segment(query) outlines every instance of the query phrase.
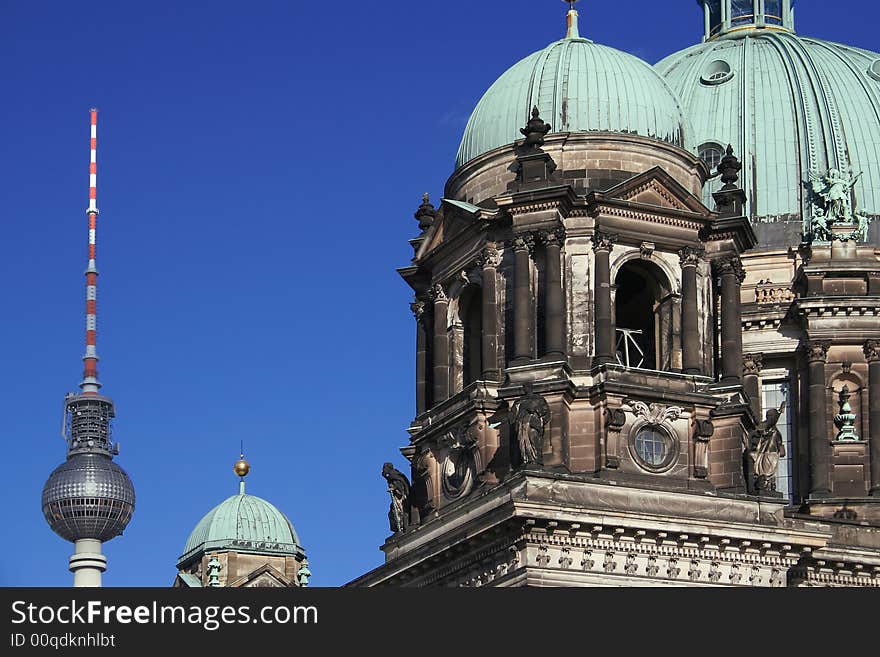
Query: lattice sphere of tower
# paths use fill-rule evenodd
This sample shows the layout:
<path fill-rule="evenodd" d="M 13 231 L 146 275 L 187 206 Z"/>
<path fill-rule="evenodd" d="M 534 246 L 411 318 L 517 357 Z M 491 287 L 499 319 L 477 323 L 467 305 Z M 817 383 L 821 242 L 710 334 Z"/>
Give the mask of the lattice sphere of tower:
<path fill-rule="evenodd" d="M 47 480 L 42 493 L 42 508 L 46 519 L 53 531 L 66 540 L 94 539 L 105 542 L 121 534 L 131 519 L 135 504 L 135 495 L 132 483 L 127 473 L 108 456 L 100 453 L 86 453 L 72 454 L 69 459 L 56 468 Z"/>

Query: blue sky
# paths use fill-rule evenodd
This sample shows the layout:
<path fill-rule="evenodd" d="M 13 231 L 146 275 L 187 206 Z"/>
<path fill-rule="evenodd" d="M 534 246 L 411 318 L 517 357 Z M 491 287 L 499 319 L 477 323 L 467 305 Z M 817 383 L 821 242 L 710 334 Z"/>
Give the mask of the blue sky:
<path fill-rule="evenodd" d="M 103 391 L 117 402 L 116 438 L 123 447 L 118 459 L 137 487 L 137 509 L 126 534 L 106 544 L 108 586 L 170 586 L 187 536 L 202 515 L 238 488 L 232 469 L 241 439 L 252 466 L 247 491 L 272 501 L 291 518 L 310 557 L 314 586 L 338 586 L 383 562 L 378 547 L 387 535 L 388 496 L 379 470 L 386 459 L 408 472 L 400 452 L 414 408 L 414 332 L 408 288 L 394 270 L 409 263 L 417 223 L 412 216 L 424 191 L 439 199 L 470 111 L 489 84 L 514 62 L 563 35 L 565 5 L 557 0 L 448 0 L 442 3 L 265 1 L 143 2 L 0 0 L 0 78 L 6 97 L 1 110 L 4 252 L 0 265 L 7 296 L 0 326 L 6 368 L 0 386 L 5 409 L 6 554 L 0 567 L 0 586 L 67 586 L 73 581 L 66 564 L 73 547 L 49 531 L 40 511 L 40 493 L 47 476 L 66 456 L 58 431 L 64 393 L 76 388 L 82 369 L 89 107 L 99 107 L 98 197 L 99 351 Z M 695 2 L 581 2 L 581 35 L 654 61 L 700 40 L 703 19 Z M 877 3 L 839 0 L 831 22 L 818 2 L 799 2 L 798 32 L 876 50 Z"/>

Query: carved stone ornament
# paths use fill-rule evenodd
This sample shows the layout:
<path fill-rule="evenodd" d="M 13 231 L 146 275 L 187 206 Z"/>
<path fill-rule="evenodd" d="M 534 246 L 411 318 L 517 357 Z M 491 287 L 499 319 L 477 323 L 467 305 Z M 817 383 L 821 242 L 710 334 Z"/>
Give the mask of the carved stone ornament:
<path fill-rule="evenodd" d="M 618 237 L 616 234 L 611 234 L 599 231 L 597 231 L 592 235 L 593 249 L 595 251 L 602 250 L 611 251 L 615 242 L 617 241 Z"/>
<path fill-rule="evenodd" d="M 827 357 L 827 353 L 830 346 L 830 340 L 815 340 L 807 342 L 804 346 L 805 351 L 809 362 L 821 361 L 825 362 Z"/>
<path fill-rule="evenodd" d="M 511 443 L 511 453 L 514 466 L 519 467 L 531 464 L 542 465 L 544 441 L 548 430 L 551 416 L 549 406 L 543 397 L 533 392 L 531 382 L 523 384 L 525 394 L 515 401 L 511 407 L 509 416 Z"/>
<path fill-rule="evenodd" d="M 382 475 L 386 480 L 391 498 L 391 502 L 388 516 L 391 532 L 398 533 L 404 531 L 412 524 L 410 484 L 406 476 L 395 468 L 391 463 L 386 462 L 382 469 Z"/>
<path fill-rule="evenodd" d="M 716 269 L 719 275 L 722 276 L 733 274 L 737 279 L 740 284 L 745 280 L 745 272 L 742 266 L 742 262 L 738 256 L 727 256 L 716 261 Z"/>
<path fill-rule="evenodd" d="M 857 417 L 848 401 L 852 394 L 849 389 L 845 384 L 839 393 L 838 406 L 839 404 L 839 413 L 835 415 L 834 422 L 839 431 L 835 440 L 842 441 L 858 441 L 859 437 L 856 432 L 855 425 L 855 421 Z"/>
<path fill-rule="evenodd" d="M 872 340 L 874 339 L 865 341 L 863 347 L 863 351 L 867 362 L 871 363 L 880 360 L 880 340 Z"/>
<path fill-rule="evenodd" d="M 417 298 L 415 301 L 410 304 L 410 308 L 416 320 L 420 320 L 423 316 L 425 309 L 425 302 Z"/>
<path fill-rule="evenodd" d="M 515 251 L 527 251 L 531 254 L 534 250 L 535 242 L 534 236 L 530 233 L 523 233 L 515 236 L 512 241 L 512 246 Z"/>
<path fill-rule="evenodd" d="M 480 253 L 477 258 L 477 266 L 483 268 L 496 268 L 500 265 L 501 259 L 501 253 L 494 244 L 487 244 Z"/>
<path fill-rule="evenodd" d="M 751 353 L 743 355 L 743 375 L 758 375 L 761 371 L 763 363 L 763 355 Z"/>
<path fill-rule="evenodd" d="M 443 287 L 441 283 L 436 283 L 433 287 L 431 291 L 431 297 L 434 302 L 448 303 L 448 298 Z"/>
<path fill-rule="evenodd" d="M 424 231 L 431 227 L 436 215 L 436 211 L 434 207 L 430 202 L 428 193 L 423 194 L 423 201 L 413 216 L 419 221 L 419 228 Z"/>
<path fill-rule="evenodd" d="M 540 148 L 544 143 L 544 138 L 551 129 L 550 124 L 545 123 L 540 117 L 538 109 L 536 105 L 532 110 L 531 117 L 528 121 L 525 127 L 520 129 L 521 134 L 525 137 L 523 146 L 536 149 Z"/>
<path fill-rule="evenodd" d="M 704 255 L 704 250 L 691 247 L 684 247 L 678 251 L 678 253 L 680 259 L 681 267 L 692 266 L 697 266 L 703 257 Z"/>
<path fill-rule="evenodd" d="M 657 403 L 653 403 L 647 404 L 641 401 L 628 399 L 624 402 L 632 408 L 635 415 L 643 418 L 650 424 L 661 424 L 667 421 L 673 421 L 679 418 L 683 411 L 682 407 L 676 406 L 668 406 Z"/>
<path fill-rule="evenodd" d="M 646 259 L 651 259 L 655 251 L 656 247 L 654 242 L 643 241 L 640 245 L 640 257 Z"/>
<path fill-rule="evenodd" d="M 738 180 L 738 174 L 742 168 L 742 164 L 735 155 L 731 144 L 728 144 L 725 154 L 718 165 L 717 170 L 721 175 L 721 181 L 726 189 L 734 188 Z"/>
<path fill-rule="evenodd" d="M 620 436 L 620 432 L 626 421 L 626 412 L 619 408 L 613 409 L 605 407 L 604 416 L 606 431 L 606 466 L 613 469 L 619 467 L 620 463 L 621 440 Z"/>

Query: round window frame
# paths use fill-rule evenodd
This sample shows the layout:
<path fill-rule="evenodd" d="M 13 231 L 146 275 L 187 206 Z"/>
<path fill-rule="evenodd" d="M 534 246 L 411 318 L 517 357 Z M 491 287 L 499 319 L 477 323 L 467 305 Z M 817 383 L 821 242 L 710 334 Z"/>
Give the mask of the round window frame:
<path fill-rule="evenodd" d="M 702 143 L 698 146 L 697 151 L 698 157 L 709 166 L 711 171 L 715 171 L 718 165 L 725 155 L 725 148 L 720 142 L 711 140 Z M 720 155 L 718 163 L 714 166 L 709 165 L 703 156 L 703 153 L 711 148 L 718 151 Z"/>
<path fill-rule="evenodd" d="M 663 424 L 643 421 L 633 425 L 629 433 L 627 442 L 631 458 L 638 467 L 652 474 L 661 474 L 670 470 L 678 460 L 680 449 L 680 442 L 676 433 Z M 638 433 L 645 429 L 652 429 L 663 435 L 667 442 L 668 450 L 664 460 L 658 465 L 653 465 L 646 462 L 639 453 L 636 444 Z"/>
<path fill-rule="evenodd" d="M 705 66 L 701 74 L 700 79 L 703 84 L 713 86 L 723 84 L 729 81 L 735 77 L 735 73 L 729 63 L 723 59 L 715 59 Z"/>
<path fill-rule="evenodd" d="M 880 59 L 875 59 L 869 66 L 867 70 L 868 75 L 875 80 L 880 81 Z"/>

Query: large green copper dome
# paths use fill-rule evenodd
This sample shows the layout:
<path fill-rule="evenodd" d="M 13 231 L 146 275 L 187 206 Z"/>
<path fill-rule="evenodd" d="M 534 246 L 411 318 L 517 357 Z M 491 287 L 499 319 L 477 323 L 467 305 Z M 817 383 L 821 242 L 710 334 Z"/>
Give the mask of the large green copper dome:
<path fill-rule="evenodd" d="M 495 148 L 509 144 L 521 138 L 519 130 L 527 121 L 533 106 L 537 106 L 542 119 L 551 125 L 551 133 L 603 131 L 633 133 L 684 146 L 689 138 L 681 105 L 669 87 L 650 65 L 629 54 L 579 37 L 562 39 L 524 58 L 509 69 L 487 90 L 470 117 L 458 151 L 456 167 Z"/>
<path fill-rule="evenodd" d="M 750 212 L 763 243 L 787 242 L 796 237 L 809 206 L 806 185 L 811 173 L 823 174 L 834 168 L 846 175 L 863 173 L 853 188 L 855 207 L 869 215 L 880 215 L 880 54 L 844 45 L 795 35 L 792 23 L 785 27 L 747 25 L 740 29 L 715 26 L 706 19 L 709 40 L 663 59 L 656 66 L 684 104 L 699 151 L 710 155 L 730 143 L 744 163 L 740 181 L 749 198 Z M 788 4 L 781 5 L 790 21 Z M 782 230 L 784 222 L 789 222 L 792 230 Z"/>
<path fill-rule="evenodd" d="M 179 561 L 179 566 L 210 550 L 232 549 L 243 552 L 290 554 L 303 554 L 296 532 L 287 517 L 271 503 L 259 497 L 243 493 L 228 498 L 212 509 L 202 518 L 190 535 Z"/>

